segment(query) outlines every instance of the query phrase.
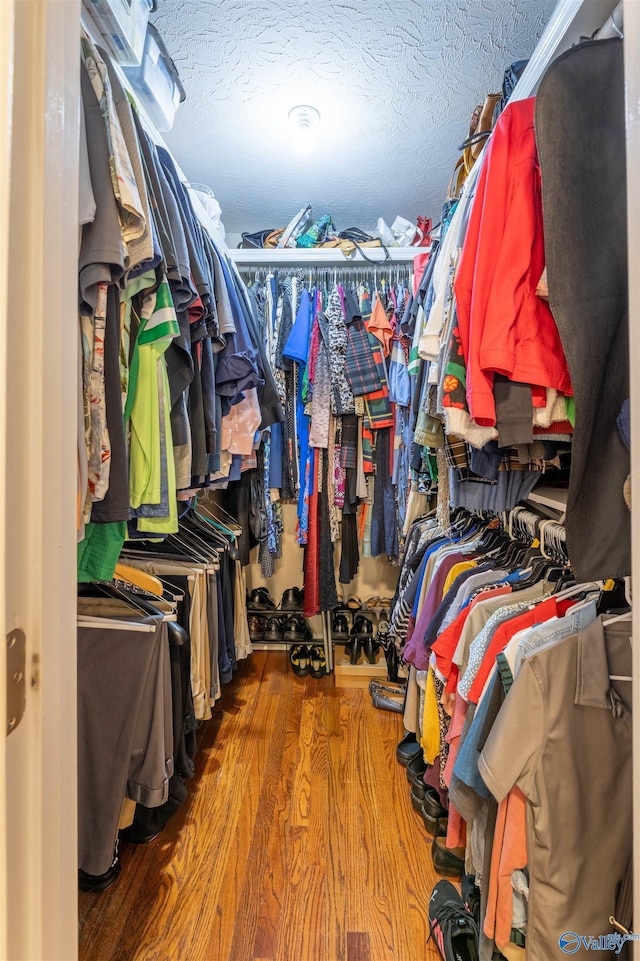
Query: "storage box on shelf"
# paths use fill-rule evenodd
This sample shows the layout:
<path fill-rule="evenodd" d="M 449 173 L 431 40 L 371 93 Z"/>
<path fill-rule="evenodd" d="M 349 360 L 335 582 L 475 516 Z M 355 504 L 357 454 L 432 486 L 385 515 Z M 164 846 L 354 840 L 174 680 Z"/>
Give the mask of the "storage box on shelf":
<path fill-rule="evenodd" d="M 140 99 L 142 106 L 152 122 L 159 131 L 168 133 L 172 128 L 176 111 L 186 96 L 175 65 L 166 48 L 157 30 L 150 24 L 148 24 L 142 57 L 138 65 L 125 67 L 124 71 L 136 97 Z"/>
<path fill-rule="evenodd" d="M 122 66 L 139 66 L 142 60 L 149 15 L 153 8 L 153 0 L 83 0 L 84 7 L 88 10 L 98 29 L 110 54 L 116 62 Z"/>

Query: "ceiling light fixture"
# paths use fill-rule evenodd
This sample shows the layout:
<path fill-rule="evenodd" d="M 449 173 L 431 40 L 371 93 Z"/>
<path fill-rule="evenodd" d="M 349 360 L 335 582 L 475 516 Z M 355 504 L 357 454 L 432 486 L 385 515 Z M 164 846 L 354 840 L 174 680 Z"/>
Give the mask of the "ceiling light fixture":
<path fill-rule="evenodd" d="M 309 105 L 299 105 L 292 108 L 288 114 L 288 118 L 292 133 L 292 145 L 298 154 L 305 155 L 310 154 L 315 146 L 317 126 L 320 120 L 320 114 L 317 109 Z"/>
<path fill-rule="evenodd" d="M 312 106 L 308 105 L 296 105 L 288 112 L 288 119 L 291 124 L 297 127 L 302 131 L 306 131 L 314 124 L 320 122 L 320 114 L 318 110 Z"/>

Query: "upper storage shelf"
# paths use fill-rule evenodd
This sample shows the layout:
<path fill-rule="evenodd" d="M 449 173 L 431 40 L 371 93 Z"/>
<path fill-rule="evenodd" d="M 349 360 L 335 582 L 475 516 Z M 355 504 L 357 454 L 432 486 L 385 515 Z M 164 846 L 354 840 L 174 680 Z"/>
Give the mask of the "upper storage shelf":
<path fill-rule="evenodd" d="M 228 254 L 237 265 L 289 266 L 306 265 L 347 266 L 351 264 L 371 264 L 374 260 L 376 265 L 385 266 L 394 263 L 411 263 L 415 256 L 427 252 L 428 248 L 407 247 L 403 248 L 388 248 L 389 257 L 385 261 L 385 251 L 381 248 L 366 248 L 367 261 L 358 251 L 348 257 L 338 248 L 277 248 L 267 249 L 255 248 L 231 249 Z"/>

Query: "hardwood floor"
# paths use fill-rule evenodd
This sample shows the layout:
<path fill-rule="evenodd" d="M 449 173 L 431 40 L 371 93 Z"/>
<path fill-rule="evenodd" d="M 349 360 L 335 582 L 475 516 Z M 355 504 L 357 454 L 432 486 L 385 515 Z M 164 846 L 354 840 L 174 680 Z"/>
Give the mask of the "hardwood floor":
<path fill-rule="evenodd" d="M 116 884 L 102 895 L 80 894 L 80 961 L 420 961 L 440 958 L 433 941 L 428 946 L 428 900 L 436 878 L 431 862 L 429 837 L 411 806 L 406 772 L 395 760 L 395 747 L 403 732 L 400 715 L 374 709 L 367 690 L 335 690 L 332 679 L 295 678 L 283 652 L 256 652 L 241 668 L 202 730 L 190 798 L 156 841 L 144 846 L 124 845 L 121 850 L 122 872 Z"/>

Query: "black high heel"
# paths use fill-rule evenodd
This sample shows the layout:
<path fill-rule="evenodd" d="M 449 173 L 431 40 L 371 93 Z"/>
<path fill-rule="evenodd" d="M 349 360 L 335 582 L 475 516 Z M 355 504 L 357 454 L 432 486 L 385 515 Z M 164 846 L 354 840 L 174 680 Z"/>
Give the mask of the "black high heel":
<path fill-rule="evenodd" d="M 393 682 L 398 682 L 399 678 L 399 659 L 397 650 L 395 644 L 392 639 L 391 639 L 388 645 L 385 649 L 385 656 L 387 665 L 388 679 Z"/>
<path fill-rule="evenodd" d="M 364 639 L 362 646 L 365 656 L 369 664 L 375 664 L 380 647 L 380 646 L 372 635 Z"/>
<path fill-rule="evenodd" d="M 355 665 L 358 663 L 362 649 L 362 642 L 361 638 L 354 634 L 352 628 L 351 638 L 345 645 L 345 654 L 349 656 L 350 665 Z"/>

